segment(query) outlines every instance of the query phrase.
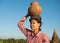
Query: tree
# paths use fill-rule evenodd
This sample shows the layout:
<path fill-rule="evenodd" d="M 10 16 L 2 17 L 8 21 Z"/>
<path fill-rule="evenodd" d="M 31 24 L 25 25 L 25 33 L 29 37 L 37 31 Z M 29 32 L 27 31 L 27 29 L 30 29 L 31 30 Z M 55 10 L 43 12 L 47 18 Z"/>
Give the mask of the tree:
<path fill-rule="evenodd" d="M 52 38 L 52 43 L 59 43 L 59 39 L 55 29 L 54 28 L 54 32 Z"/>
<path fill-rule="evenodd" d="M 11 38 L 7 40 L 9 41 L 7 42 L 12 43 L 16 43 L 15 39 L 13 38 Z"/>

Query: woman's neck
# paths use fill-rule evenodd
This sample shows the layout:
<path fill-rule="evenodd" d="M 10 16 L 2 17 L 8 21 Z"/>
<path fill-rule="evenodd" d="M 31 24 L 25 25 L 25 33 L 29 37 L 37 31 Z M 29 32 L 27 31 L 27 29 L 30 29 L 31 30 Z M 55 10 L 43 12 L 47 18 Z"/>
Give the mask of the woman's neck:
<path fill-rule="evenodd" d="M 39 29 L 37 29 L 35 30 L 34 31 L 35 36 L 39 31 Z"/>

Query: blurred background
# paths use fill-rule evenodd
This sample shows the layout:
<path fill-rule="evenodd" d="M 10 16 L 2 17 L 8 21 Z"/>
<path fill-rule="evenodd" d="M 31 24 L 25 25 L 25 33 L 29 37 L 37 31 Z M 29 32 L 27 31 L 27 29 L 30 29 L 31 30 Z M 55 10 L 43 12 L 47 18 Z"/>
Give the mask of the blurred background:
<path fill-rule="evenodd" d="M 42 24 L 41 28 L 43 32 L 44 33 L 48 36 L 51 41 L 52 39 L 52 35 L 53 37 L 54 28 L 56 31 L 56 35 L 57 33 L 58 38 L 60 38 L 60 0 L 0 0 L 0 39 L 6 39 L 15 38 L 12 40 L 17 39 L 26 39 L 26 37 L 24 35 L 19 29 L 17 25 L 17 24 L 21 18 L 27 14 L 29 6 L 30 6 L 30 3 L 35 1 L 39 3 L 39 4 L 42 8 L 43 10 L 41 15 L 42 19 Z M 29 17 L 24 24 L 24 26 L 28 28 L 29 30 L 30 28 Z M 27 24 L 28 24 L 28 25 L 27 26 Z"/>

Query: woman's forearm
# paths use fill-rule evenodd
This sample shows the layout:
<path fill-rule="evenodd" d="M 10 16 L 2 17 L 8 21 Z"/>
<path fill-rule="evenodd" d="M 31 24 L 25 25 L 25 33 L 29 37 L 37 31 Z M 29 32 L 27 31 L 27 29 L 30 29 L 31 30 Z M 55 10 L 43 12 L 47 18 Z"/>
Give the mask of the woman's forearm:
<path fill-rule="evenodd" d="M 27 32 L 27 31 L 25 27 L 24 28 L 23 24 L 26 20 L 27 19 L 25 15 L 18 23 L 18 26 L 20 30 L 24 33 L 25 36 Z"/>

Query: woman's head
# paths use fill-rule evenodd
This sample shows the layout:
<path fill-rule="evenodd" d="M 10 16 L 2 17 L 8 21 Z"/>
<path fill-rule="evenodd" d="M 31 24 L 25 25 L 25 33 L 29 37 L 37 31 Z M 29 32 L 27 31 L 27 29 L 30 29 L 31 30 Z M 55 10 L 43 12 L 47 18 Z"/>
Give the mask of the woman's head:
<path fill-rule="evenodd" d="M 41 17 L 39 16 L 33 16 L 29 19 L 30 23 L 30 26 L 33 31 L 37 29 L 41 30 L 40 29 L 41 25 Z"/>

